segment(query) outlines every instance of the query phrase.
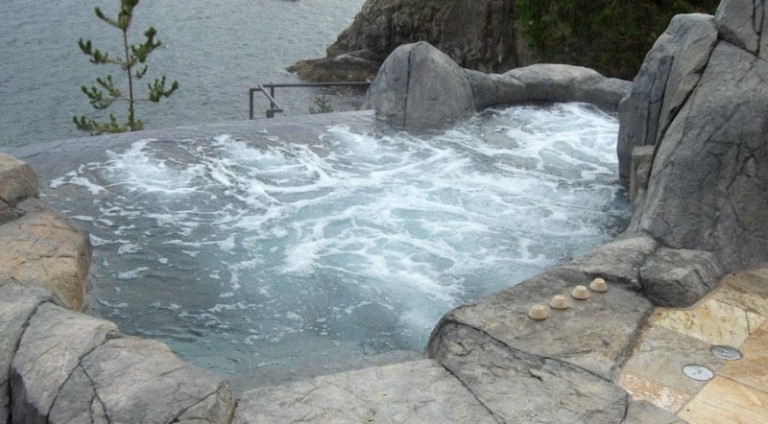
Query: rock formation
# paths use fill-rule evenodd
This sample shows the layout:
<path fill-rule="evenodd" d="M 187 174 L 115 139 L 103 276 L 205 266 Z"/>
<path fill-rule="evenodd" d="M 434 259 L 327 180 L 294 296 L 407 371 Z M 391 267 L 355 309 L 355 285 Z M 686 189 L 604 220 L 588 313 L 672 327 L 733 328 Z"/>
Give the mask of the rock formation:
<path fill-rule="evenodd" d="M 426 350 L 430 359 L 327 376 L 283 386 L 257 389 L 243 394 L 236 414 L 232 395 L 225 381 L 176 358 L 162 343 L 121 335 L 113 324 L 68 310 L 80 308 L 88 254 L 87 237 L 38 201 L 35 173 L 22 162 L 0 154 L 0 360 L 0 423 L 143 422 L 218 423 L 366 421 L 465 422 L 681 423 L 675 416 L 647 403 L 634 401 L 613 382 L 654 305 L 690 306 L 710 290 L 722 273 L 768 262 L 768 222 L 763 218 L 768 207 L 768 72 L 768 6 L 765 0 L 724 0 L 715 16 L 693 15 L 677 16 L 652 50 L 619 110 L 621 127 L 618 151 L 624 179 L 632 175 L 634 210 L 632 223 L 625 237 L 481 300 L 449 311 L 433 330 Z M 526 101 L 587 101 L 614 107 L 630 87 L 584 68 L 556 65 L 539 65 L 494 76 L 463 69 L 425 43 L 396 50 L 374 84 L 368 100 L 379 116 L 402 128 L 431 129 L 490 105 Z M 528 319 L 529 307 L 588 284 L 597 276 L 608 282 L 608 291 L 595 291 L 585 300 L 571 299 L 569 308 L 553 310 L 545 321 Z"/>
<path fill-rule="evenodd" d="M 444 53 L 424 41 L 399 47 L 385 61 L 368 91 L 367 106 L 375 110 L 377 117 L 397 128 L 416 130 L 438 129 L 490 106 L 527 102 L 547 102 L 582 101 L 613 109 L 630 90 L 630 82 L 604 77 L 595 71 L 586 68 L 568 65 L 539 64 L 512 70 L 503 74 L 487 74 L 462 68 Z"/>
<path fill-rule="evenodd" d="M 524 62 L 522 44 L 517 35 L 513 12 L 513 2 L 508 0 L 368 0 L 355 18 L 352 24 L 340 34 L 336 42 L 327 48 L 327 58 L 315 60 L 301 61 L 289 69 L 297 72 L 303 78 L 313 80 L 359 80 L 373 77 L 384 59 L 400 45 L 422 41 L 428 42 L 454 59 L 460 66 L 485 72 L 501 72 L 518 66 Z"/>
<path fill-rule="evenodd" d="M 647 233 L 666 246 L 678 249 L 693 249 L 713 252 L 724 268 L 729 271 L 764 264 L 768 257 L 768 223 L 764 218 L 768 203 L 768 168 L 760 164 L 768 163 L 768 61 L 768 7 L 763 0 L 723 0 L 715 16 L 695 15 L 678 15 L 648 55 L 627 99 L 620 107 L 621 130 L 618 148 L 622 177 L 629 176 L 632 148 L 645 145 L 654 146 L 646 176 L 641 174 L 631 231 Z"/>

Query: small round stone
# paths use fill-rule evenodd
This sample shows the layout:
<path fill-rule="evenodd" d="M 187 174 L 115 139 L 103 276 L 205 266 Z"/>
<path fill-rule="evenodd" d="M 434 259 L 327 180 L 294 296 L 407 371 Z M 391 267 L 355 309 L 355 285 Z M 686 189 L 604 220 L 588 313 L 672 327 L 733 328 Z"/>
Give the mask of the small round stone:
<path fill-rule="evenodd" d="M 560 310 L 564 310 L 569 308 L 569 304 L 565 296 L 561 295 L 555 295 L 550 302 L 550 306 L 554 309 Z"/>
<path fill-rule="evenodd" d="M 535 305 L 529 310 L 528 315 L 531 319 L 540 321 L 541 320 L 545 320 L 549 314 L 547 309 L 544 305 L 539 304 Z"/>
<path fill-rule="evenodd" d="M 595 278 L 589 285 L 590 289 L 594 291 L 599 293 L 603 293 L 607 292 L 608 288 L 606 281 L 602 278 Z"/>
<path fill-rule="evenodd" d="M 590 298 L 590 294 L 589 291 L 586 286 L 581 285 L 577 285 L 571 292 L 571 296 L 575 299 L 580 300 L 586 300 Z"/>

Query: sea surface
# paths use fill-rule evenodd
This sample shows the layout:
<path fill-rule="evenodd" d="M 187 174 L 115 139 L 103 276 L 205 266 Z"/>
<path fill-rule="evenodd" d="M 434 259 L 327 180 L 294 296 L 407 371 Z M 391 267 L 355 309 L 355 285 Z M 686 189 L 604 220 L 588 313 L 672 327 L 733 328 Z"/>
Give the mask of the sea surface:
<path fill-rule="evenodd" d="M 180 90 L 160 104 L 139 104 L 137 115 L 148 129 L 183 125 L 248 119 L 248 88 L 267 82 L 298 82 L 297 78 L 284 69 L 298 60 L 324 56 L 325 49 L 352 20 L 365 0 L 228 0 L 224 2 L 197 0 L 154 0 L 141 2 L 135 9 L 131 43 L 139 43 L 147 27 L 154 26 L 163 45 L 149 57 L 149 73 L 137 88 L 144 90 L 147 83 L 162 74 L 180 83 Z M 0 147 L 42 142 L 82 136 L 71 121 L 73 115 L 92 115 L 93 110 L 79 87 L 93 84 L 95 77 L 111 74 L 121 82 L 121 71 L 114 66 L 92 65 L 76 44 L 79 38 L 91 39 L 96 47 L 109 52 L 118 52 L 120 32 L 96 18 L 93 8 L 98 6 L 109 16 L 115 16 L 119 0 L 53 0 L 46 2 L 26 0 L 2 0 L 0 6 Z M 279 90 L 276 94 L 289 115 L 307 114 L 316 94 L 306 89 Z M 114 105 L 110 109 L 120 116 L 124 105 Z M 260 98 L 255 110 L 262 111 L 267 103 Z M 335 110 L 355 106 L 337 104 Z"/>

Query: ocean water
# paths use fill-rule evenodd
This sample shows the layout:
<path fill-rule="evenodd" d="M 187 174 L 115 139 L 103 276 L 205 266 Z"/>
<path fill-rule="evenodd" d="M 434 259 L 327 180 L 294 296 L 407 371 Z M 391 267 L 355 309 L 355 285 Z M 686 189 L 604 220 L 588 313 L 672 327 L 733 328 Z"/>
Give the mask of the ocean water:
<path fill-rule="evenodd" d="M 90 232 L 94 250 L 90 312 L 116 322 L 123 332 L 161 339 L 183 358 L 228 376 L 248 376 L 248 386 L 284 381 L 286 375 L 309 376 L 363 357 L 395 351 L 422 351 L 433 325 L 451 308 L 502 289 L 614 238 L 623 227 L 628 216 L 625 196 L 616 180 L 615 142 L 618 129 L 616 118 L 588 105 L 571 103 L 546 106 L 520 106 L 490 110 L 438 134 L 420 136 L 331 125 L 312 143 L 299 143 L 263 131 L 245 138 L 222 133 L 212 137 L 170 140 L 144 139 L 119 152 L 107 152 L 106 159 L 82 164 L 49 182 L 48 192 L 74 187 L 89 193 L 90 200 L 59 198 L 56 205 Z"/>
<path fill-rule="evenodd" d="M 324 50 L 351 21 L 365 0 L 229 0 L 220 3 L 200 0 L 146 0 L 135 9 L 132 43 L 141 42 L 144 30 L 152 24 L 164 45 L 150 56 L 148 77 L 136 87 L 143 90 L 148 82 L 163 74 L 181 84 L 179 92 L 157 104 L 140 103 L 137 114 L 148 129 L 244 119 L 248 119 L 248 88 L 267 82 L 298 82 L 285 68 L 298 60 L 324 56 Z M 96 18 L 93 12 L 95 5 L 101 8 L 110 16 L 115 16 L 119 0 L 55 0 L 43 3 L 29 0 L 7 0 L 0 4 L 0 147 L 42 142 L 81 136 L 71 121 L 73 115 L 91 115 L 93 111 L 79 86 L 94 84 L 95 77 L 111 73 L 117 81 L 122 81 L 119 68 L 92 65 L 76 45 L 79 38 L 91 39 L 96 47 L 112 52 L 118 52 L 120 33 Z M 278 99 L 290 115 L 307 114 L 314 94 L 305 88 L 277 91 Z M 260 111 L 266 107 L 266 101 L 260 98 L 255 110 Z M 122 111 L 114 104 L 111 109 L 120 117 Z M 337 110 L 350 106 L 339 103 L 334 105 Z"/>

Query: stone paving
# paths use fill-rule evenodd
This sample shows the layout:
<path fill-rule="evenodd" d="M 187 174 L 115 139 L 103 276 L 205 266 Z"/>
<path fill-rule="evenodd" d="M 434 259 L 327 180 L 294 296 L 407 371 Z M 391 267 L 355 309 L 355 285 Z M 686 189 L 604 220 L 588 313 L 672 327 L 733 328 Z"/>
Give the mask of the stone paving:
<path fill-rule="evenodd" d="M 728 275 L 721 282 L 718 288 L 692 307 L 685 309 L 657 308 L 646 324 L 643 333 L 630 358 L 622 368 L 616 382 L 637 400 L 646 400 L 677 415 L 691 424 L 745 424 L 768 423 L 768 268 L 760 270 Z M 683 367 L 694 364 L 703 366 L 712 371 L 714 377 L 706 381 L 697 381 L 686 376 L 682 371 Z M 717 358 L 711 351 L 714 346 L 736 347 L 743 356 L 736 361 Z"/>

